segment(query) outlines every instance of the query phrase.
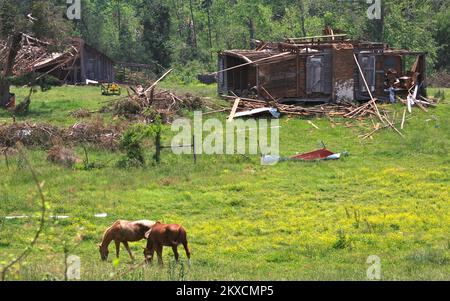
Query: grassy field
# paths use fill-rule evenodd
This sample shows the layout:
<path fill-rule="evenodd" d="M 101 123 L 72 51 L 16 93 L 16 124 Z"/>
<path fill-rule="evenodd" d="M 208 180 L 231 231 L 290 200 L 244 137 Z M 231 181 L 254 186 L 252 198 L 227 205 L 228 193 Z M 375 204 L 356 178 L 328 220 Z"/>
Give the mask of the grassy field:
<path fill-rule="evenodd" d="M 92 162 L 107 163 L 105 168 L 88 171 L 59 167 L 46 162 L 46 151 L 38 149 L 28 150 L 27 154 L 40 179 L 44 181 L 51 215 L 69 215 L 70 219 L 56 220 L 48 217 L 44 233 L 26 261 L 14 268 L 8 279 L 33 280 L 64 279 L 64 244 L 77 247 L 69 253 L 81 257 L 82 280 L 107 280 L 114 276 L 123 280 L 366 280 L 367 258 L 371 255 L 380 256 L 383 280 L 450 280 L 450 129 L 449 125 L 450 113 L 447 90 L 447 101 L 426 113 L 416 108 L 406 124 L 404 139 L 389 129 L 374 135 L 374 139 L 362 141 L 357 136 L 370 131 L 371 123 L 362 124 L 358 121 L 315 119 L 318 131 L 304 119 L 286 118 L 281 119 L 281 153 L 286 156 L 316 149 L 320 141 L 324 141 L 329 149 L 338 152 L 346 150 L 351 155 L 339 161 L 308 163 L 283 162 L 274 166 L 261 166 L 257 156 L 201 156 L 196 166 L 189 156 L 178 156 L 165 152 L 161 166 L 149 164 L 146 168 L 125 170 L 114 167 L 121 154 L 89 149 Z M 137 220 L 142 218 L 182 224 L 187 228 L 193 255 L 192 266 L 188 268 L 182 251 L 182 265 L 173 265 L 172 250 L 165 250 L 165 267 L 148 266 L 126 272 L 134 266 L 124 249 L 120 261 L 101 262 L 97 247 L 104 230 L 117 219 Z M 39 203 L 31 175 L 20 159 L 15 156 L 7 169 L 4 160 L 0 160 L 0 265 L 27 246 L 38 224 L 37 219 L 4 219 L 5 216 L 39 214 Z M 62 87 L 34 95 L 30 116 L 19 121 L 48 122 L 62 126 L 73 125 L 77 121 L 68 114 L 79 107 L 97 111 L 109 98 L 101 97 L 98 88 Z M 195 86 L 180 89 L 214 98 L 215 87 Z M 144 242 L 132 244 L 133 252 L 141 259 Z M 403 106 L 395 105 L 389 109 L 397 112 L 397 123 L 403 111 Z M 6 113 L 0 111 L 0 123 L 11 121 Z M 15 89 L 19 99 L 28 92 L 24 89 Z M 108 213 L 108 218 L 94 218 L 96 213 Z M 167 129 L 163 137 L 167 144 L 171 139 Z M 227 115 L 215 115 L 223 120 Z"/>

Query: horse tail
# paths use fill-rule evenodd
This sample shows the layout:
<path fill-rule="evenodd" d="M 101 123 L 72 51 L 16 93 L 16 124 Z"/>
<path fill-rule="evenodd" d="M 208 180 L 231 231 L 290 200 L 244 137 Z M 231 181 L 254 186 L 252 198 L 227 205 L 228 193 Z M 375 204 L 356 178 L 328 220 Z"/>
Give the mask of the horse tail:
<path fill-rule="evenodd" d="M 188 258 L 188 263 L 190 264 L 191 253 L 190 252 L 188 245 L 187 237 L 187 233 L 185 229 L 182 227 L 180 227 L 179 232 L 179 240 L 180 244 L 182 244 L 185 250 L 186 254 Z"/>
<path fill-rule="evenodd" d="M 179 224 L 176 230 L 175 230 L 177 233 L 177 235 L 173 242 L 174 245 L 177 245 L 182 244 L 185 239 L 186 235 L 186 233 L 182 226 L 180 225 Z"/>

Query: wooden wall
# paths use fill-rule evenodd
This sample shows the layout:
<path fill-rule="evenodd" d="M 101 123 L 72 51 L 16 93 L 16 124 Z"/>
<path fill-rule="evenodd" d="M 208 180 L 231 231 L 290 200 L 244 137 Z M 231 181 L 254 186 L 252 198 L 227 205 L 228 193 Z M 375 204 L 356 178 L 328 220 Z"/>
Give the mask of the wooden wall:
<path fill-rule="evenodd" d="M 259 85 L 268 91 L 275 99 L 282 98 L 295 98 L 298 94 L 298 90 L 297 88 L 299 75 L 297 57 L 291 57 L 293 58 L 276 63 L 260 65 L 258 68 L 259 81 Z M 260 87 L 259 93 L 259 94 L 265 98 L 269 98 Z"/>
<path fill-rule="evenodd" d="M 96 50 L 88 46 L 85 46 L 84 49 L 81 63 L 83 64 L 84 74 L 82 74 L 82 81 L 87 79 L 102 82 L 111 82 L 115 80 L 113 65 L 113 62 L 107 57 L 103 54 Z"/>

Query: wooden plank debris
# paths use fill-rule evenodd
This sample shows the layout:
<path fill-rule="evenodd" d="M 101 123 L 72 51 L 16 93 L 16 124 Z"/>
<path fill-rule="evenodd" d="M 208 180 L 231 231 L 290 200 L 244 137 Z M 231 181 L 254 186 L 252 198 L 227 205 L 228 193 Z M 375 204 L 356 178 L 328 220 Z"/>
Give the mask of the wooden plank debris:
<path fill-rule="evenodd" d="M 232 122 L 234 119 L 234 117 L 238 108 L 239 104 L 241 100 L 240 98 L 236 98 L 232 109 L 228 119 L 228 122 Z"/>
<path fill-rule="evenodd" d="M 308 123 L 312 126 L 318 130 L 320 130 L 320 128 L 311 121 L 309 119 Z"/>
<path fill-rule="evenodd" d="M 144 94 L 147 94 L 149 92 L 161 81 L 169 74 L 174 70 L 172 69 L 169 70 L 149 87 L 147 90 L 145 90 Z"/>
<path fill-rule="evenodd" d="M 376 100 L 371 93 L 369 85 L 368 85 L 361 67 L 355 54 L 353 54 L 354 58 L 355 61 L 357 65 L 362 79 L 370 96 L 371 100 L 370 104 L 375 110 L 376 114 L 382 123 L 385 124 L 387 123 L 390 127 L 402 137 L 404 138 L 404 136 L 395 126 L 386 116 L 384 118 L 380 113 L 380 112 L 376 103 Z M 416 89 L 417 91 L 417 86 Z"/>
<path fill-rule="evenodd" d="M 407 109 L 406 107 L 404 110 L 401 126 L 402 131 L 404 128 L 405 121 Z"/>

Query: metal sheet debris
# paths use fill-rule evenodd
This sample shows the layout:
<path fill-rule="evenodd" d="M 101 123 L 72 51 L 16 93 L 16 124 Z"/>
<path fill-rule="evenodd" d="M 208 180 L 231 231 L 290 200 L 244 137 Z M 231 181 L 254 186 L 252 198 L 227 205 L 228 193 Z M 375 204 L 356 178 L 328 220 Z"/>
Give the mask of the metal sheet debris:
<path fill-rule="evenodd" d="M 348 156 L 348 152 L 346 151 L 340 153 L 336 153 L 332 152 L 325 148 L 322 149 L 302 154 L 295 155 L 290 157 L 283 157 L 276 155 L 263 155 L 261 158 L 261 165 L 274 165 L 280 162 L 289 161 L 294 161 L 307 162 L 327 160 L 338 160 L 345 156 Z"/>
<path fill-rule="evenodd" d="M 276 108 L 257 108 L 259 109 L 255 109 L 241 112 L 235 114 L 234 117 L 235 118 L 249 117 L 251 116 L 255 117 L 256 116 L 262 116 L 269 115 L 272 117 L 277 119 L 280 118 L 281 114 Z"/>

